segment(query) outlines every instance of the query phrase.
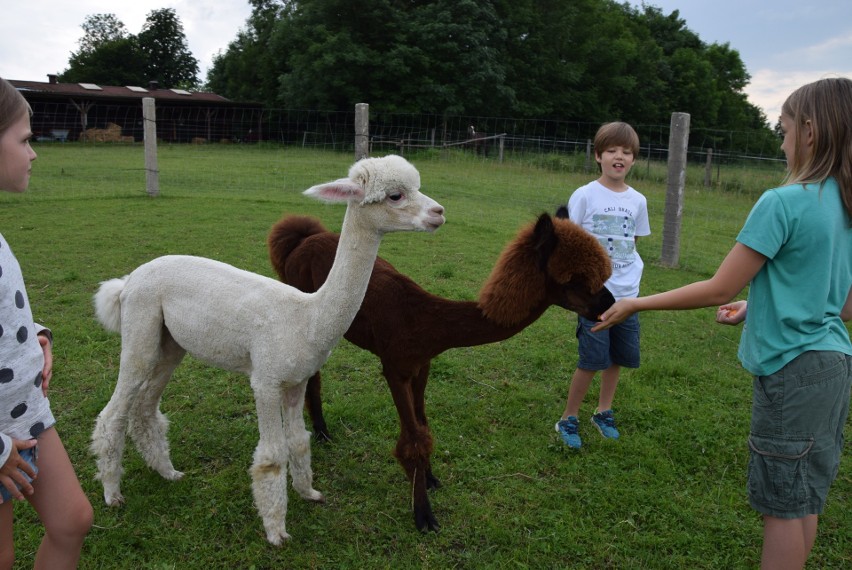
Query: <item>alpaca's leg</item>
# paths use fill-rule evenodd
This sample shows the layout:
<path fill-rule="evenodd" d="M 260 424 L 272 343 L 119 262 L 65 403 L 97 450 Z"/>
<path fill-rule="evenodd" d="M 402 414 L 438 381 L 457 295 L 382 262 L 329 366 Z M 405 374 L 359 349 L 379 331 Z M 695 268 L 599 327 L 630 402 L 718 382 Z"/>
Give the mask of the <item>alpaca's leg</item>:
<path fill-rule="evenodd" d="M 253 463 L 250 472 L 252 479 L 252 491 L 256 507 L 263 522 L 268 541 L 276 547 L 291 537 L 286 531 L 287 491 L 286 481 L 287 459 L 287 444 L 284 433 L 282 411 L 282 396 L 280 385 L 264 386 L 253 377 L 252 382 L 256 404 L 260 438 L 254 453 Z"/>
<path fill-rule="evenodd" d="M 97 478 L 103 482 L 105 503 L 114 506 L 124 503 L 124 498 L 120 491 L 120 481 L 122 474 L 122 461 L 129 416 L 140 389 L 149 382 L 159 362 L 162 325 L 162 317 L 158 307 L 148 305 L 143 298 L 138 304 L 132 297 L 122 307 L 122 346 L 117 384 L 109 402 L 99 415 L 92 436 L 91 450 L 96 455 L 98 468 Z"/>
<path fill-rule="evenodd" d="M 148 466 L 156 471 L 166 480 L 177 480 L 183 477 L 183 473 L 174 469 L 171 459 L 167 435 L 169 421 L 159 408 L 162 394 L 174 371 L 185 355 L 185 350 L 175 343 L 171 336 L 167 334 L 163 338 L 161 359 L 154 371 L 151 379 L 138 394 L 130 412 L 129 427 L 131 438 Z"/>
<path fill-rule="evenodd" d="M 120 490 L 120 480 L 123 473 L 122 463 L 127 423 L 127 406 L 121 403 L 120 399 L 126 391 L 120 391 L 118 385 L 112 398 L 97 417 L 96 424 L 92 434 L 91 451 L 96 456 L 98 471 L 95 478 L 101 480 L 104 490 L 104 500 L 108 506 L 117 506 L 123 504 L 125 500 Z"/>
<path fill-rule="evenodd" d="M 431 437 L 431 432 L 425 410 L 425 391 L 428 380 L 430 368 L 430 362 L 422 367 L 412 383 L 412 393 L 414 410 L 415 416 L 421 427 L 429 432 Z M 426 484 L 428 489 L 434 489 L 440 487 L 442 483 L 432 474 L 431 459 L 430 454 L 426 459 Z"/>
<path fill-rule="evenodd" d="M 98 416 L 92 436 L 91 450 L 97 457 L 98 472 L 96 477 L 101 480 L 104 488 L 104 498 L 107 505 L 116 506 L 125 502 L 120 490 L 120 480 L 123 472 L 122 461 L 129 414 L 140 388 L 145 382 L 150 373 L 146 374 L 142 372 L 140 366 L 131 366 L 123 348 L 119 375 L 116 387 L 109 402 Z"/>
<path fill-rule="evenodd" d="M 391 375 L 386 366 L 385 373 L 399 417 L 401 431 L 394 454 L 404 469 L 412 485 L 412 489 L 415 523 L 418 530 L 439 530 L 439 525 L 433 513 L 427 493 L 426 476 L 428 469 L 428 459 L 432 451 L 432 439 L 428 429 L 417 422 L 412 391 L 412 379 L 402 374 Z"/>
<path fill-rule="evenodd" d="M 294 489 L 305 499 L 320 502 L 324 501 L 323 495 L 312 487 L 311 451 L 310 446 L 310 433 L 305 429 L 304 416 L 302 411 L 307 380 L 295 386 L 285 388 L 283 394 L 284 431 L 288 447 L 288 461 Z"/>
<path fill-rule="evenodd" d="M 311 418 L 315 439 L 319 442 L 332 441 L 325 421 L 322 407 L 321 388 L 321 373 L 318 371 L 308 380 L 305 398 L 305 404 Z"/>

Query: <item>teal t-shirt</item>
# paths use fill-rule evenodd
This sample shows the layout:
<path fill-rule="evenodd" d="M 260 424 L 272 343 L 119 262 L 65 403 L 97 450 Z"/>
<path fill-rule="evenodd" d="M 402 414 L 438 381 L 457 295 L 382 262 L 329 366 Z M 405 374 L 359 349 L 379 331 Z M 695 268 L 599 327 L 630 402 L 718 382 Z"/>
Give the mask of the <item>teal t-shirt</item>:
<path fill-rule="evenodd" d="M 852 284 L 852 233 L 836 181 L 831 177 L 822 184 L 795 184 L 766 191 L 754 206 L 736 240 L 767 257 L 767 262 L 751 282 L 748 297 L 748 311 L 738 353 L 743 366 L 754 375 L 768 375 L 775 372 L 804 352 L 816 350 L 838 351 L 852 356 L 852 346 L 846 326 L 839 316 Z"/>

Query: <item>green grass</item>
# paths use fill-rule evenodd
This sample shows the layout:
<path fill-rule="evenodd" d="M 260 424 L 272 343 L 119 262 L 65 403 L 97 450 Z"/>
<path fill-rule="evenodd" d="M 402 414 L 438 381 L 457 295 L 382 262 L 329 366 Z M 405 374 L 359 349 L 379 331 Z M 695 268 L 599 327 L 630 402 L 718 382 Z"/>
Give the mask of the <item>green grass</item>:
<path fill-rule="evenodd" d="M 95 510 L 95 525 L 86 541 L 80 568 L 531 568 L 756 568 L 761 541 L 760 517 L 746 505 L 745 484 L 751 381 L 735 360 L 739 330 L 713 324 L 712 310 L 650 313 L 642 315 L 643 367 L 625 372 L 615 401 L 622 438 L 616 445 L 599 439 L 586 418 L 594 408 L 595 383 L 582 410 L 583 452 L 568 453 L 554 431 L 577 359 L 573 316 L 553 308 L 524 332 L 502 343 L 448 351 L 433 361 L 426 408 L 436 440 L 432 466 L 444 485 L 430 495 L 441 532 L 420 535 L 414 528 L 408 484 L 391 454 L 398 432 L 397 416 L 375 357 L 343 341 L 323 369 L 326 413 L 335 442 L 313 446 L 314 486 L 328 497 L 324 506 L 304 502 L 291 490 L 287 526 L 294 539 L 280 550 L 268 544 L 252 501 L 248 469 L 257 439 L 256 414 L 247 378 L 213 369 L 187 357 L 167 389 L 161 407 L 171 420 L 170 439 L 175 467 L 186 472 L 185 479 L 170 484 L 148 469 L 129 444 L 122 487 L 128 503 L 121 509 L 106 508 L 87 447 L 94 420 L 109 398 L 118 373 L 120 337 L 107 333 L 94 321 L 90 299 L 100 281 L 123 274 L 165 252 L 203 255 L 271 276 L 264 242 L 269 228 L 286 211 L 318 216 L 329 229 L 338 230 L 345 210 L 303 198 L 300 190 L 344 175 L 352 159 L 346 155 L 271 148 L 165 146 L 159 150 L 161 197 L 146 197 L 140 146 L 85 146 L 71 144 L 41 146 L 30 191 L 23 195 L 0 194 L 0 228 L 21 261 L 36 319 L 54 330 L 55 373 L 50 396 L 61 434 Z M 462 154 L 414 156 L 425 192 L 446 206 L 448 223 L 435 234 L 387 235 L 379 253 L 435 294 L 473 300 L 501 249 L 522 225 L 561 202 L 590 176 L 532 164 L 471 161 Z M 656 292 L 709 276 L 727 252 L 760 187 L 728 193 L 691 184 L 686 191 L 680 269 L 658 266 L 666 183 L 648 178 L 634 183 L 650 200 L 653 236 L 639 243 L 646 265 L 643 293 Z M 811 568 L 848 568 L 852 562 L 852 463 L 847 452 L 831 495 L 810 564 Z M 42 531 L 29 506 L 16 504 L 16 568 L 30 568 Z"/>

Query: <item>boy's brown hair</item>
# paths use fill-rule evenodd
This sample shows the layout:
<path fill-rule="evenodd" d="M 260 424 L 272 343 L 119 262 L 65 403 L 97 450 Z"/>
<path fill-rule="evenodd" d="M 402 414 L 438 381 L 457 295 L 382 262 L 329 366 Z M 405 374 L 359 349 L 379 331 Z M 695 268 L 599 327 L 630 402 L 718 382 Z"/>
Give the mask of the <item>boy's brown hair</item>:
<path fill-rule="evenodd" d="M 593 147 L 595 154 L 599 156 L 607 149 L 612 147 L 619 146 L 630 149 L 636 158 L 639 153 L 640 147 L 638 134 L 629 124 L 622 122 L 610 122 L 602 125 L 598 130 L 595 136 Z"/>

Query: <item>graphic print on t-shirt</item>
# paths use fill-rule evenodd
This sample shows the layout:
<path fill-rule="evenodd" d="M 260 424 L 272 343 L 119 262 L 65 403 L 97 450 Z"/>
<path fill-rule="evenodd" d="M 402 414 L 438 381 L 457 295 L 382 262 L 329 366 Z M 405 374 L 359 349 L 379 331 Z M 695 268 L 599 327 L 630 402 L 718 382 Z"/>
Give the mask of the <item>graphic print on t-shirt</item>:
<path fill-rule="evenodd" d="M 592 217 L 593 229 L 592 233 L 597 237 L 602 246 L 606 249 L 614 264 L 632 262 L 634 258 L 635 244 L 635 223 L 634 218 L 622 215 L 597 214 Z"/>

